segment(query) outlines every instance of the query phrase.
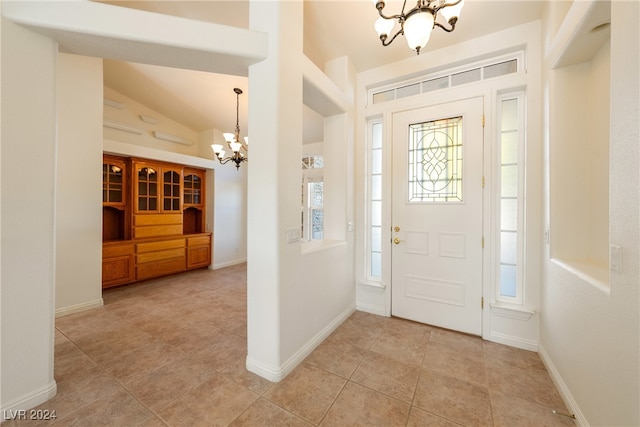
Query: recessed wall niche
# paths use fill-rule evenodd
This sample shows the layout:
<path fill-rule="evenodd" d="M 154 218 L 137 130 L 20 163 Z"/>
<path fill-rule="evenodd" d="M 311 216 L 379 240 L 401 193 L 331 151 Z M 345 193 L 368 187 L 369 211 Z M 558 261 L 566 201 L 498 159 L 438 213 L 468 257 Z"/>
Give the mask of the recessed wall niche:
<path fill-rule="evenodd" d="M 575 272 L 599 285 L 608 285 L 609 209 L 610 88 L 610 2 L 574 2 L 564 19 L 550 50 L 548 59 L 550 67 L 549 106 L 549 134 L 550 246 L 551 257 Z"/>

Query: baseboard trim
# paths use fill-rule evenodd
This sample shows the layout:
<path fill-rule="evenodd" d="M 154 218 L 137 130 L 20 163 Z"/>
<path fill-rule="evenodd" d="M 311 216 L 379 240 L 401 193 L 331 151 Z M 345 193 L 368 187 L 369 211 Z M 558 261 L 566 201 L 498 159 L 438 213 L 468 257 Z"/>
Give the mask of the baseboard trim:
<path fill-rule="evenodd" d="M 209 269 L 214 270 L 215 270 L 240 264 L 245 263 L 247 262 L 247 258 L 240 258 L 242 259 L 238 259 L 224 262 L 220 263 L 215 263 L 210 266 Z"/>
<path fill-rule="evenodd" d="M 83 303 L 61 308 L 60 309 L 56 309 L 55 314 L 56 318 L 76 313 L 96 308 L 101 308 L 104 304 L 103 298 L 99 298 L 99 299 Z"/>
<path fill-rule="evenodd" d="M 53 379 L 50 383 L 32 392 L 22 396 L 4 405 L 1 410 L 2 414 L 0 418 L 0 422 L 6 421 L 12 419 L 16 419 L 22 416 L 26 410 L 33 408 L 53 398 L 57 392 L 57 383 Z"/>
<path fill-rule="evenodd" d="M 522 349 L 531 351 L 538 352 L 539 346 L 538 341 L 525 339 L 513 336 L 495 332 L 491 332 L 487 338 L 488 341 L 490 341 Z"/>
<path fill-rule="evenodd" d="M 384 308 L 385 307 L 374 306 L 376 305 L 362 304 L 357 304 L 356 309 L 359 311 L 367 312 L 368 313 L 386 317 L 389 317 Z"/>
<path fill-rule="evenodd" d="M 339 326 L 356 310 L 354 304 L 340 314 L 295 353 L 277 369 L 272 368 L 252 359 L 248 355 L 246 361 L 246 369 L 272 382 L 280 382 L 314 350 Z"/>
<path fill-rule="evenodd" d="M 575 424 L 580 427 L 589 425 L 568 387 L 562 378 L 559 372 L 556 368 L 552 360 L 542 345 L 538 344 L 538 353 L 550 376 L 566 406 L 570 413 L 575 414 Z"/>

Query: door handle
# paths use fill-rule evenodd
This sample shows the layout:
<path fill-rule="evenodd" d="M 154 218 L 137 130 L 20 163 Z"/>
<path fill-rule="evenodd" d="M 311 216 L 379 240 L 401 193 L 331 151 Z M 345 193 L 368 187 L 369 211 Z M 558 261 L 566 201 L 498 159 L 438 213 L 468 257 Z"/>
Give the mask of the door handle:
<path fill-rule="evenodd" d="M 401 240 L 400 239 L 396 237 L 396 238 L 393 239 L 393 243 L 397 245 L 400 244 Z"/>

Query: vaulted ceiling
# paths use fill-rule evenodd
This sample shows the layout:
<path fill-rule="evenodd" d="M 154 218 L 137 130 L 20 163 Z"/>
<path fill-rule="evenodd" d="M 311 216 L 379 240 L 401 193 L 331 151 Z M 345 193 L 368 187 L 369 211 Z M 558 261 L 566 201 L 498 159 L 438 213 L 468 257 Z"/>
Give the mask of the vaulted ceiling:
<path fill-rule="evenodd" d="M 239 87 L 246 91 L 248 85 L 245 77 L 232 76 L 105 60 L 104 65 L 104 80 L 106 85 L 197 131 L 213 128 L 231 131 L 235 123 L 235 100 L 234 87 Z M 377 11 L 370 0 L 339 1 L 333 0 L 304 0 L 304 54 L 321 69 L 326 61 L 347 55 L 358 72 L 401 60 L 416 55 L 407 46 L 402 36 L 389 47 L 382 47 L 373 28 L 373 24 L 377 17 Z M 451 34 L 435 29 L 425 51 L 434 50 L 540 18 L 545 1 L 512 0 L 508 1 L 467 0 L 455 31 Z M 163 1 L 146 0 L 142 1 L 104 1 L 110 4 L 244 28 L 249 28 L 249 0 L 220 1 Z M 240 103 L 241 127 L 247 130 L 246 117 L 248 96 L 242 95 Z M 398 13 L 402 8 L 402 0 L 388 0 L 386 8 L 390 13 Z M 322 137 L 310 123 L 305 143 Z M 306 111 L 305 116 L 308 123 L 315 122 L 313 112 Z M 409 0 L 407 8 L 414 5 Z"/>

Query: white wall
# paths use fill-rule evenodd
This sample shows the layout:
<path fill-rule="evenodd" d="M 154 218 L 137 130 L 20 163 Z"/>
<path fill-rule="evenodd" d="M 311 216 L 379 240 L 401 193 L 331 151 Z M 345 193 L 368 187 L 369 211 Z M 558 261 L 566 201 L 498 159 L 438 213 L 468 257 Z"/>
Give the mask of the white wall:
<path fill-rule="evenodd" d="M 232 162 L 223 165 L 216 161 L 213 170 L 207 172 L 207 210 L 212 214 L 208 224 L 213 224 L 213 263 L 211 268 L 217 269 L 247 261 L 247 172 L 252 163 L 250 158 L 248 162 L 242 163 L 238 170 Z M 200 134 L 200 156 L 214 158 L 213 152 L 210 146 L 215 143 L 227 146 L 221 131 L 211 129 Z"/>
<path fill-rule="evenodd" d="M 58 134 L 57 157 L 56 202 L 56 316 L 64 315 L 102 305 L 101 264 L 102 250 L 101 168 L 102 162 L 102 59 L 60 53 L 58 57 L 57 90 L 57 128 Z"/>
<path fill-rule="evenodd" d="M 640 426 L 640 370 L 639 267 L 640 255 L 639 192 L 639 152 L 640 80 L 639 46 L 640 8 L 638 2 L 611 1 L 611 47 L 610 114 L 611 118 L 609 184 L 609 244 L 621 246 L 623 253 L 622 273 L 608 272 L 608 289 L 598 288 L 588 281 L 550 260 L 549 247 L 545 250 L 540 341 L 540 351 L 572 412 L 576 413 L 578 425 L 611 426 Z M 561 142 L 551 125 L 553 117 L 546 116 L 545 131 L 549 155 L 554 156 L 553 146 Z M 553 213 L 554 207 L 547 192 L 545 196 L 545 208 Z M 572 108 L 563 104 L 554 105 L 553 91 L 550 95 L 551 107 Z"/>
<path fill-rule="evenodd" d="M 269 54 L 268 59 L 249 68 L 249 133 L 252 137 L 251 154 L 252 161 L 248 178 L 248 345 L 247 368 L 273 381 L 280 381 L 354 309 L 353 272 L 353 246 L 351 237 L 319 251 L 303 254 L 300 241 L 287 242 L 287 234 L 300 230 L 300 202 L 303 80 L 302 31 L 302 4 L 298 2 L 269 2 L 251 1 L 250 29 L 269 33 Z M 348 155 L 352 142 L 346 130 L 333 130 L 330 138 L 325 127 L 325 163 L 327 163 L 327 143 L 342 146 Z M 348 208 L 343 210 L 342 226 L 346 224 Z M 349 184 L 347 180 L 342 198 L 346 201 Z M 350 180 L 352 176 L 347 170 L 344 175 Z M 256 135 L 260 135 L 260 142 L 256 144 Z"/>
<path fill-rule="evenodd" d="M 0 323 L 1 357 L 0 373 L 1 381 L 1 411 L 30 408 L 55 396 L 56 388 L 53 372 L 54 320 L 55 234 L 54 220 L 55 214 L 56 122 L 55 79 L 57 46 L 53 41 L 16 25 L 2 17 L 1 38 L 2 133 L 0 139 L 2 157 L 0 169 L 1 177 L 1 236 L 0 261 L 2 268 L 0 278 L 1 319 Z"/>

